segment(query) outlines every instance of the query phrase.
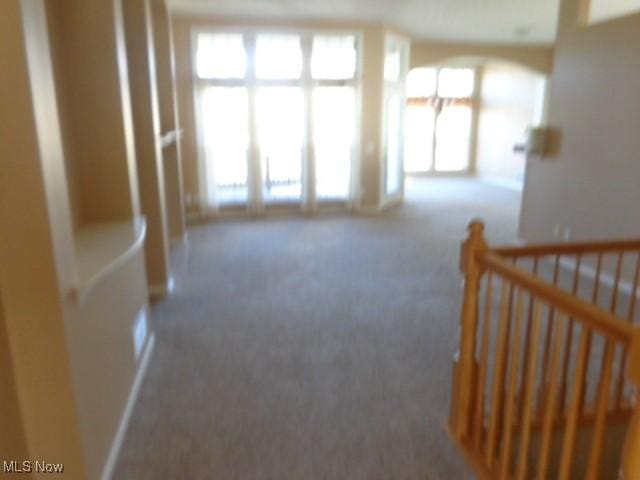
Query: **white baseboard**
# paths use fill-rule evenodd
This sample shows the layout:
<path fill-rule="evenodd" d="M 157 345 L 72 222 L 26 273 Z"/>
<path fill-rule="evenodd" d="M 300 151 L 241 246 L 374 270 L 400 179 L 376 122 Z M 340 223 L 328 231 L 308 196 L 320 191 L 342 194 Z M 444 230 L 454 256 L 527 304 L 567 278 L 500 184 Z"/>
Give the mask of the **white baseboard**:
<path fill-rule="evenodd" d="M 523 182 L 521 181 L 494 176 L 486 175 L 482 175 L 480 174 L 476 177 L 481 181 L 488 184 L 501 187 L 520 192 L 523 190 Z"/>
<path fill-rule="evenodd" d="M 155 343 L 155 335 L 152 333 L 148 339 L 132 386 L 115 436 L 101 476 L 101 480 L 111 480 L 127 430 L 130 418 L 144 378 L 153 350 Z"/>
<path fill-rule="evenodd" d="M 148 290 L 150 297 L 155 299 L 164 297 L 173 292 L 175 285 L 173 277 L 169 277 L 169 278 L 166 284 L 161 284 L 149 285 Z"/>

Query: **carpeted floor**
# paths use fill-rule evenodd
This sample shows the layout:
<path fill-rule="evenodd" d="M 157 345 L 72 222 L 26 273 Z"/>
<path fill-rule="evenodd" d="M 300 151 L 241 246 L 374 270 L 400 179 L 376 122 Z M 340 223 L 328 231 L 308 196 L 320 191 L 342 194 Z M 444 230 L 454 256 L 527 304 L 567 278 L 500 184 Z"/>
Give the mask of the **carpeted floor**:
<path fill-rule="evenodd" d="M 430 179 L 409 182 L 406 205 L 379 216 L 359 217 L 344 215 L 253 220 L 225 220 L 190 229 L 188 247 L 173 253 L 177 289 L 173 295 L 153 308 L 156 347 L 127 434 L 113 479 L 329 480 L 428 479 L 452 480 L 473 478 L 443 430 L 448 414 L 452 355 L 455 349 L 460 298 L 458 249 L 468 218 L 478 216 L 486 219 L 488 238 L 499 243 L 515 241 L 519 203 L 518 193 L 467 179 Z"/>

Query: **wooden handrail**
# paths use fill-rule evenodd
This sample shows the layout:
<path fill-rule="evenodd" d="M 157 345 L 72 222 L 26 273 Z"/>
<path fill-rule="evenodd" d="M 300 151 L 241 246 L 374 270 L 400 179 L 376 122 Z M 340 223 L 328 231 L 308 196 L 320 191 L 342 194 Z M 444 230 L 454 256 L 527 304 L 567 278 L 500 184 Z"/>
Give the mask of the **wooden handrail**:
<path fill-rule="evenodd" d="M 449 431 L 481 477 L 523 480 L 529 476 L 531 435 L 538 435 L 540 444 L 535 470 L 537 479 L 546 479 L 553 464 L 559 479 L 568 479 L 573 473 L 578 428 L 582 425 L 592 426 L 593 432 L 586 469 L 588 479 L 601 478 L 607 424 L 616 416 L 630 422 L 620 466 L 620 480 L 640 479 L 640 406 L 637 401 L 640 384 L 640 328 L 634 325 L 640 275 L 640 240 L 554 244 L 491 248 L 483 237 L 484 224 L 479 220 L 472 220 L 468 227 L 468 234 L 462 245 L 460 267 L 464 277 L 464 291 L 460 319 L 460 342 L 454 360 Z M 636 258 L 629 305 L 624 307 L 624 315 L 619 315 L 621 280 L 626 253 Z M 581 268 L 586 255 L 597 255 L 590 300 L 579 297 Z M 575 268 L 571 267 L 572 287 L 565 291 L 559 284 L 562 255 L 575 255 Z M 595 352 L 602 358 L 597 383 L 593 383 L 589 371 L 595 357 L 591 342 L 596 335 L 605 340 L 603 352 Z M 601 294 L 602 274 L 607 254 L 611 254 L 615 270 L 610 295 Z M 545 256 L 552 256 L 553 276 L 539 275 L 538 266 Z M 563 429 L 562 448 L 554 453 L 553 438 L 554 427 L 561 424 Z M 593 405 L 586 407 L 589 385 L 593 385 Z M 613 385 L 616 392 L 615 404 L 611 405 L 610 395 Z M 631 383 L 637 395 L 628 395 Z M 616 364 L 617 348 L 623 353 Z M 531 259 L 533 264 L 518 261 L 523 258 Z M 521 450 L 516 456 L 512 455 L 514 447 Z M 579 340 L 576 353 L 573 340 Z M 540 365 L 543 372 L 541 376 L 536 372 Z"/>
<path fill-rule="evenodd" d="M 621 343 L 626 347 L 630 343 L 634 330 L 632 326 L 613 315 L 575 296 L 565 292 L 558 288 L 546 283 L 533 275 L 507 263 L 494 251 L 485 250 L 476 252 L 476 258 L 480 265 L 500 274 L 514 284 L 529 290 L 539 298 L 544 300 L 554 307 L 562 311 L 579 322 L 596 331 L 600 334 Z"/>
<path fill-rule="evenodd" d="M 583 254 L 598 253 L 635 251 L 640 250 L 640 240 L 615 240 L 612 241 L 572 243 L 540 244 L 527 245 L 518 247 L 508 246 L 491 248 L 491 251 L 499 255 L 507 257 L 536 256 L 552 255 L 575 254 Z"/>
<path fill-rule="evenodd" d="M 635 391 L 634 399 L 636 403 L 633 416 L 627 431 L 621 466 L 620 475 L 620 480 L 631 480 L 640 477 L 640 455 L 637 454 L 640 449 L 640 406 L 637 402 L 638 390 L 640 387 L 640 330 L 636 329 L 634 333 L 632 342 L 630 360 L 627 373 L 628 377 L 634 385 Z"/>

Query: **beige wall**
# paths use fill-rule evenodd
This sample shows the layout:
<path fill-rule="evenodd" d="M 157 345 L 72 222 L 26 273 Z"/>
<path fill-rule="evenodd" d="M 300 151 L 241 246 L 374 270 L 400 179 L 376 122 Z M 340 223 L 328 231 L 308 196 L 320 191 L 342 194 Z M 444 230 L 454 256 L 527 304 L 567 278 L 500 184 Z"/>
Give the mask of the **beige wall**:
<path fill-rule="evenodd" d="M 143 260 L 140 251 L 115 269 L 79 303 L 70 293 L 78 284 L 78 274 L 75 230 L 83 229 L 81 223 L 73 227 L 67 168 L 71 163 L 100 176 L 102 183 L 95 197 L 109 190 L 115 201 L 103 209 L 124 217 L 136 211 L 137 197 L 130 181 L 136 173 L 126 137 L 132 138 L 123 77 L 126 73 L 121 64 L 123 48 L 118 11 L 119 0 L 98 0 L 84 1 L 6 0 L 0 20 L 0 122 L 2 126 L 0 192 L 0 368 L 2 417 L 0 444 L 8 440 L 16 449 L 14 455 L 64 464 L 66 479 L 100 478 L 135 377 L 139 369 L 139 359 L 133 354 L 132 325 L 148 298 Z M 76 128 L 79 121 L 95 114 L 83 111 L 95 108 L 112 113 L 101 117 L 98 123 L 82 126 L 92 134 L 79 145 Z M 69 56 L 69 47 L 98 47 L 104 43 L 111 51 L 97 50 L 105 61 L 98 67 L 95 57 Z M 97 27 L 90 35 L 111 34 L 94 42 L 71 30 L 75 20 L 84 25 L 80 29 L 87 35 L 89 24 Z M 87 204 L 95 204 L 85 197 L 91 185 L 77 191 L 77 205 L 84 215 Z M 67 79 L 93 83 L 78 90 L 68 89 Z M 109 159 L 108 171 L 118 170 L 114 177 L 108 177 L 96 158 Z M 58 8 L 74 7 L 74 15 L 58 17 Z M 104 97 L 84 96 L 88 92 L 101 92 L 100 87 L 108 89 Z M 111 183 L 126 177 L 121 189 Z M 87 69 L 97 76 L 77 74 Z M 61 28 L 47 29 L 56 20 Z M 63 149 L 63 139 L 69 143 L 72 149 Z M 100 217 L 82 217 L 83 223 Z M 107 100 L 116 102 L 108 108 Z"/>
<path fill-rule="evenodd" d="M 513 146 L 524 142 L 527 128 L 541 124 L 545 94 L 545 80 L 544 76 L 511 64 L 491 62 L 485 65 L 480 70 L 482 76 L 479 100 L 479 116 L 476 159 L 476 172 L 481 175 L 522 184 L 524 179 L 525 161 L 525 152 L 513 152 Z"/>
<path fill-rule="evenodd" d="M 579 0 L 563 0 L 561 8 L 560 29 L 554 69 L 551 79 L 549 122 L 559 133 L 558 151 L 540 161 L 528 162 L 522 211 L 521 234 L 527 240 L 552 240 L 555 225 L 569 226 L 573 239 L 640 236 L 640 216 L 637 209 L 640 204 L 640 89 L 640 67 L 638 46 L 640 42 L 640 14 L 585 27 L 578 26 Z"/>
<path fill-rule="evenodd" d="M 111 450 L 130 393 L 140 366 L 141 357 L 136 357 L 132 339 L 133 325 L 141 310 L 145 308 L 148 295 L 144 270 L 144 254 L 140 251 L 101 281 L 81 304 L 68 298 L 64 303 L 68 342 L 78 408 L 78 417 L 86 454 L 87 471 L 90 479 L 99 479 Z M 151 325 L 147 323 L 147 330 L 151 333 Z"/>
<path fill-rule="evenodd" d="M 411 50 L 411 68 L 441 63 L 455 58 L 474 57 L 503 60 L 517 63 L 542 73 L 549 73 L 553 65 L 553 46 L 521 46 L 485 45 L 427 42 L 413 42 Z"/>
<path fill-rule="evenodd" d="M 54 55 L 56 83 L 63 121 L 65 146 L 71 190 L 71 197 L 75 212 L 76 225 L 125 219 L 139 213 L 136 171 L 135 170 L 127 68 L 123 42 L 123 26 L 121 21 L 107 21 L 116 18 L 114 10 L 121 3 L 113 1 L 51 0 L 47 4 Z"/>
<path fill-rule="evenodd" d="M 347 30 L 361 33 L 363 41 L 362 62 L 362 104 L 360 157 L 360 169 L 361 205 L 377 208 L 380 202 L 381 117 L 382 107 L 382 79 L 385 30 L 382 25 L 348 24 L 333 22 L 299 22 L 282 24 L 274 21 L 267 23 L 244 19 L 223 19 L 202 17 L 174 16 L 173 22 L 176 62 L 176 74 L 180 117 L 185 133 L 182 150 L 184 183 L 185 194 L 193 200 L 199 197 L 198 155 L 194 117 L 193 69 L 191 63 L 191 31 L 193 27 L 200 26 L 220 27 L 225 26 L 253 26 L 286 27 Z M 194 210 L 194 204 L 187 207 Z"/>
<path fill-rule="evenodd" d="M 163 0 L 152 0 L 151 5 L 153 18 L 154 42 L 156 57 L 156 65 L 161 132 L 165 134 L 180 128 L 180 124 L 177 110 L 177 93 L 175 85 L 175 59 L 172 26 L 169 12 Z M 165 191 L 169 235 L 172 242 L 183 240 L 186 234 L 182 169 L 181 142 L 178 135 L 175 142 L 164 148 L 162 152 L 164 169 Z"/>
<path fill-rule="evenodd" d="M 3 12 L 0 19 L 0 112 L 3 136 L 0 146 L 2 173 L 0 177 L 0 279 L 4 322 L 13 366 L 17 397 L 22 415 L 27 450 L 33 458 L 44 458 L 65 464 L 65 478 L 84 478 L 86 474 L 83 448 L 78 428 L 77 413 L 63 313 L 60 304 L 60 295 L 65 289 L 70 276 L 69 259 L 64 246 L 72 243 L 64 164 L 48 41 L 44 0 L 8 0 L 3 3 Z"/>
<path fill-rule="evenodd" d="M 17 387 L 15 380 L 8 336 L 3 313 L 2 305 L 0 302 L 0 384 L 2 388 L 0 392 L 0 433 L 0 463 L 4 460 L 20 460 L 29 458 L 26 445 L 23 422 L 18 399 Z"/>
<path fill-rule="evenodd" d="M 129 72 L 132 114 L 135 133 L 135 142 L 137 173 L 141 210 L 147 220 L 147 235 L 145 241 L 146 272 L 150 286 L 159 292 L 167 291 L 170 278 L 170 271 L 168 250 L 169 244 L 163 159 L 159 141 L 161 130 L 152 18 L 150 0 L 127 0 L 123 5 L 124 22 L 126 34 L 127 58 Z"/>

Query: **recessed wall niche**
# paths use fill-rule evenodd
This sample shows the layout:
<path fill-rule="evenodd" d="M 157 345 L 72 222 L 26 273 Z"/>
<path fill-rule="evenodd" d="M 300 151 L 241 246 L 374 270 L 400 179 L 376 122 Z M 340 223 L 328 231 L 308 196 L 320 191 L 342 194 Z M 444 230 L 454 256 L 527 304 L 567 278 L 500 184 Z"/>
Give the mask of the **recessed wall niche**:
<path fill-rule="evenodd" d="M 144 223 L 140 216 L 128 77 L 121 6 L 119 1 L 51 0 L 46 2 L 52 61 L 55 78 L 71 212 L 76 250 L 76 293 L 82 297 L 85 293 L 80 291 L 90 284 L 133 245 L 143 232 Z"/>

